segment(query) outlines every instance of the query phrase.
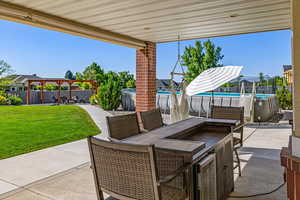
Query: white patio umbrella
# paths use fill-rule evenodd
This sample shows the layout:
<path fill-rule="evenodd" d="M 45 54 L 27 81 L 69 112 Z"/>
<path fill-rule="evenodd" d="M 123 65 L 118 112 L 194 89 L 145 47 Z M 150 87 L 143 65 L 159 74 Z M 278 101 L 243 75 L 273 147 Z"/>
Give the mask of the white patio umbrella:
<path fill-rule="evenodd" d="M 235 78 L 239 77 L 241 71 L 243 67 L 241 66 L 225 66 L 223 67 L 217 67 L 208 69 L 204 71 L 199 75 L 187 86 L 186 90 L 186 94 L 190 96 L 200 93 L 211 91 L 212 91 Z"/>

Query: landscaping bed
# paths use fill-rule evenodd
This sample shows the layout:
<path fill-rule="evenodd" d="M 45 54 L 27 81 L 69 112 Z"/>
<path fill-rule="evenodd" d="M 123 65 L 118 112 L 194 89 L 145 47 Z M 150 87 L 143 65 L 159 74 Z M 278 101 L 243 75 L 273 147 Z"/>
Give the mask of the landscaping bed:
<path fill-rule="evenodd" d="M 85 110 L 84 110 L 78 106 L 68 105 L 50 106 L 46 106 L 0 106 L 0 159 L 2 159 L 33 151 L 82 139 L 92 135 L 100 134 L 100 131 L 96 125 Z"/>

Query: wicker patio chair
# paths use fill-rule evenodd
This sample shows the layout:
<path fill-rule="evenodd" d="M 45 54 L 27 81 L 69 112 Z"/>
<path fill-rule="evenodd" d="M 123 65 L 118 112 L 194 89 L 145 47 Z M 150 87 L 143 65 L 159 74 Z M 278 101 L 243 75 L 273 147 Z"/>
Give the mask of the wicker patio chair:
<path fill-rule="evenodd" d="M 108 130 L 109 139 L 112 140 L 121 140 L 126 138 L 132 136 L 136 135 L 140 133 L 140 130 L 136 113 L 132 113 L 132 114 L 123 115 L 108 117 L 106 117 Z"/>
<path fill-rule="evenodd" d="M 243 128 L 245 124 L 244 121 L 244 107 L 234 107 L 216 106 L 212 106 L 211 111 L 211 117 L 217 119 L 221 119 L 238 120 L 240 121 L 239 125 L 238 125 L 232 130 L 235 134 L 233 138 L 234 151 L 237 165 L 233 167 L 235 168 L 233 169 L 238 168 L 239 172 L 239 176 L 241 176 L 241 170 L 240 159 L 237 150 L 243 146 Z M 238 133 L 239 137 L 236 136 L 236 133 Z"/>
<path fill-rule="evenodd" d="M 158 108 L 147 111 L 141 112 L 140 111 L 141 120 L 143 125 L 143 129 L 146 131 L 150 131 L 161 127 L 164 125 L 160 109 Z"/>
<path fill-rule="evenodd" d="M 174 159 L 167 165 L 168 161 L 168 157 L 162 156 L 160 159 L 153 145 L 137 145 L 106 141 L 98 139 L 93 137 L 89 137 L 88 140 L 92 165 L 98 200 L 104 200 L 103 193 L 104 192 L 114 198 L 122 200 L 186 200 L 188 195 L 187 188 L 190 188 L 184 183 L 187 183 L 186 178 L 182 178 L 184 184 L 175 186 L 171 184 L 168 184 L 178 177 L 185 177 L 184 175 L 190 167 L 190 164 L 182 165 L 171 173 L 165 176 L 159 176 L 161 166 L 167 169 L 171 164 L 174 168 Z M 158 162 L 163 162 L 164 165 L 159 166 Z M 165 162 L 159 160 L 166 158 Z"/>

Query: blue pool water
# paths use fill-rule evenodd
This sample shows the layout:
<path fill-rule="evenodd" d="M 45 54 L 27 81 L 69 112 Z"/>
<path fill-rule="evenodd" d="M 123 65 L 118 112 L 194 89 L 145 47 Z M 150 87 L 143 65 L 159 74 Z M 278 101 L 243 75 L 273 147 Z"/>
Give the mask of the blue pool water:
<path fill-rule="evenodd" d="M 213 94 L 214 96 L 227 97 L 239 97 L 240 95 L 240 93 L 230 93 L 218 92 L 214 92 Z M 256 94 L 256 97 L 263 99 L 266 99 L 271 96 L 274 96 L 274 94 Z M 212 93 L 210 92 L 205 92 L 207 93 L 203 93 L 195 94 L 198 96 L 212 96 Z M 166 91 L 157 91 L 157 94 L 169 94 L 172 92 Z M 124 89 L 123 91 L 129 92 L 131 93 L 135 93 L 135 89 Z M 246 95 L 251 95 L 250 93 L 246 93 Z M 179 91 L 178 94 L 180 93 Z"/>
<path fill-rule="evenodd" d="M 218 92 L 214 92 L 213 95 L 215 96 L 226 97 L 240 97 L 240 93 L 226 93 Z M 273 94 L 256 94 L 256 97 L 264 99 L 267 99 L 269 97 L 275 95 Z M 211 96 L 212 94 L 211 92 L 204 92 L 206 93 L 201 93 L 195 95 L 202 96 Z M 159 91 L 156 93 L 161 94 L 170 94 L 170 92 L 168 91 Z M 248 95 L 252 95 L 250 94 L 245 94 Z M 178 93 L 179 95 L 179 92 Z"/>

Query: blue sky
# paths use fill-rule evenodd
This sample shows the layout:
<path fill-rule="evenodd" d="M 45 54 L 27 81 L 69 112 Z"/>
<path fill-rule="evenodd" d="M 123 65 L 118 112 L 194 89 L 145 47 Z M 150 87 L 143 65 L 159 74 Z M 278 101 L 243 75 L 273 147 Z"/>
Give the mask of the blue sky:
<path fill-rule="evenodd" d="M 81 72 L 88 65 L 94 61 L 100 64 L 105 70 L 120 71 L 129 71 L 135 74 L 135 49 L 115 45 L 103 42 L 79 37 L 29 26 L 6 21 L 0 20 L 0 28 L 1 32 L 0 45 L 0 59 L 3 59 L 11 65 L 17 74 L 31 74 L 35 73 L 43 77 L 63 77 L 65 72 L 70 69 L 74 72 Z M 221 61 L 225 65 L 244 65 L 242 73 L 244 75 L 256 76 L 260 72 L 273 76 L 282 74 L 282 65 L 291 63 L 291 31 L 276 31 L 263 33 L 249 34 L 234 36 L 214 38 L 211 39 L 215 44 L 221 47 L 225 58 Z M 169 78 L 169 73 L 176 61 L 177 57 L 177 41 L 170 43 L 162 43 L 157 45 L 157 78 Z M 181 42 L 181 52 L 185 46 L 194 44 L 194 40 Z"/>

